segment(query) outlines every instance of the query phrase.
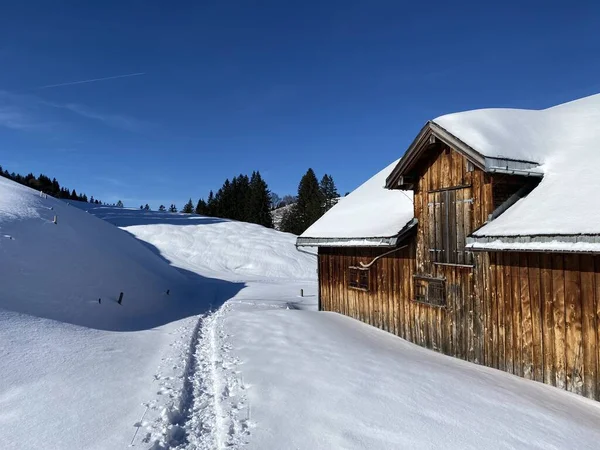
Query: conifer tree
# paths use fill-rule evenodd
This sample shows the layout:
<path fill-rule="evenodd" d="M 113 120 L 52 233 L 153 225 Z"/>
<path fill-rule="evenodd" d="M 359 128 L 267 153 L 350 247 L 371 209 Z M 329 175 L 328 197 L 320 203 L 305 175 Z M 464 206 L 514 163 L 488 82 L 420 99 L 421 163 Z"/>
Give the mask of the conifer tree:
<path fill-rule="evenodd" d="M 324 198 L 320 188 L 319 183 L 313 170 L 310 167 L 299 183 L 297 200 L 295 204 L 282 218 L 281 229 L 298 235 L 305 231 L 311 225 L 323 215 L 324 211 Z"/>
<path fill-rule="evenodd" d="M 250 182 L 250 196 L 248 202 L 248 208 L 249 214 L 248 221 L 265 226 L 269 228 L 273 228 L 273 223 L 270 208 L 271 203 L 270 192 L 266 183 L 262 178 L 259 172 L 253 172 Z"/>
<path fill-rule="evenodd" d="M 189 200 L 184 206 L 181 212 L 184 213 L 188 214 L 192 214 L 194 212 L 194 208 L 193 203 L 191 197 Z"/>
<path fill-rule="evenodd" d="M 150 209 L 149 205 L 147 204 L 145 204 L 144 209 L 144 210 L 149 211 Z"/>
<path fill-rule="evenodd" d="M 120 200 L 118 200 L 117 204 L 116 202 L 116 207 L 122 208 L 124 206 L 122 201 Z"/>
<path fill-rule="evenodd" d="M 165 206 L 161 204 L 159 207 L 159 211 L 163 212 L 167 211 L 166 210 Z"/>
<path fill-rule="evenodd" d="M 335 201 L 339 196 L 337 189 L 333 180 L 332 176 L 325 174 L 321 180 L 320 185 L 320 189 L 324 199 L 324 210 L 327 211 L 333 206 Z"/>
<path fill-rule="evenodd" d="M 202 215 L 207 215 L 207 205 L 204 199 L 199 199 L 199 200 L 195 209 L 195 214 Z"/>
<path fill-rule="evenodd" d="M 215 217 L 216 215 L 216 203 L 212 189 L 209 193 L 207 201 L 207 206 L 206 215 L 208 216 Z"/>
<path fill-rule="evenodd" d="M 171 204 L 169 208 L 169 212 L 174 213 L 178 212 L 177 211 L 177 208 L 175 204 Z"/>

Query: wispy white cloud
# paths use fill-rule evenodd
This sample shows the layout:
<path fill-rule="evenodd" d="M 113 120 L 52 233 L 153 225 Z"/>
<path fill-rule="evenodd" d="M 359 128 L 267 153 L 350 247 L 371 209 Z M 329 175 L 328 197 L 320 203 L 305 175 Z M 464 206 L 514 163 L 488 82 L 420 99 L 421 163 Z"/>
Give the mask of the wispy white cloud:
<path fill-rule="evenodd" d="M 118 179 L 109 177 L 101 176 L 96 176 L 95 179 L 103 183 L 118 187 L 125 187 L 128 185 L 122 181 Z"/>
<path fill-rule="evenodd" d="M 43 131 L 57 126 L 56 115 L 50 110 L 58 109 L 70 112 L 84 118 L 100 122 L 108 126 L 132 132 L 142 132 L 149 128 L 149 124 L 143 121 L 127 115 L 120 114 L 102 113 L 82 104 L 69 103 L 65 104 L 47 101 L 37 96 L 29 94 L 18 94 L 0 90 L 0 127 L 24 131 Z"/>
<path fill-rule="evenodd" d="M 145 75 L 145 72 L 141 72 L 137 73 L 133 73 L 113 76 L 91 79 L 67 82 L 56 84 L 47 85 L 34 88 L 32 90 L 40 90 L 58 87 L 68 86 L 98 82 L 117 79 Z"/>
<path fill-rule="evenodd" d="M 13 107 L 9 106 L 0 106 L 0 126 L 12 129 L 19 130 L 29 130 L 35 128 L 35 124 L 30 121 L 26 114 L 19 110 Z"/>
<path fill-rule="evenodd" d="M 51 104 L 55 107 L 65 109 L 83 117 L 102 122 L 112 127 L 134 132 L 139 132 L 143 131 L 147 128 L 147 124 L 143 121 L 137 119 L 130 116 L 117 114 L 106 114 L 95 111 L 83 105 L 71 103 L 67 104 Z"/>
<path fill-rule="evenodd" d="M 24 131 L 38 131 L 47 128 L 49 123 L 36 117 L 36 113 L 38 108 L 35 101 L 29 96 L 16 95 L 8 92 L 0 90 L 0 127 Z"/>

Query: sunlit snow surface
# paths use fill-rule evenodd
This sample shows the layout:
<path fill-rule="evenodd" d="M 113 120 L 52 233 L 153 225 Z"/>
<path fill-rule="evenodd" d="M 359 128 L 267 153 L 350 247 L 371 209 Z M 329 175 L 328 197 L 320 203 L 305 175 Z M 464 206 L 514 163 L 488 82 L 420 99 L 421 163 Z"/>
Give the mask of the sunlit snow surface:
<path fill-rule="evenodd" d="M 131 446 L 144 449 L 204 449 L 227 448 L 267 449 L 514 448 L 596 448 L 600 438 L 600 407 L 594 402 L 547 386 L 434 353 L 351 319 L 336 314 L 316 312 L 316 257 L 295 251 L 293 236 L 246 224 L 204 218 L 111 208 L 78 209 L 88 205 L 67 205 L 0 179 L 0 271 L 2 290 L 0 304 L 0 449 L 117 449 Z M 99 288 L 112 292 L 114 286 L 128 285 L 122 305 L 111 303 L 86 303 Z M 125 232 L 93 215 L 123 227 Z M 51 224 L 58 210 L 59 224 Z M 145 295 L 132 295 L 136 288 Z"/>

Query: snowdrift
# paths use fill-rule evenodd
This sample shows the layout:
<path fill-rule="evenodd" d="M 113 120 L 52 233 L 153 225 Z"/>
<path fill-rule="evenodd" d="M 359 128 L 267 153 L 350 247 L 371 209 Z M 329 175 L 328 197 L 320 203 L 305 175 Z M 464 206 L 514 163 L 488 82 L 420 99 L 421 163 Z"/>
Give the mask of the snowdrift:
<path fill-rule="evenodd" d="M 316 256 L 295 250 L 296 235 L 281 232 L 258 225 L 224 219 L 185 214 L 177 214 L 93 205 L 85 203 L 76 202 L 78 207 L 86 209 L 90 213 L 126 230 L 142 241 L 147 242 L 165 258 L 177 267 L 207 276 L 237 280 L 261 279 L 300 280 L 316 280 Z"/>
<path fill-rule="evenodd" d="M 89 214 L 64 201 L 43 196 L 38 192 L 1 177 L 0 178 L 0 308 L 94 328 L 119 331 L 151 328 L 184 317 L 207 310 L 211 304 L 219 303 L 234 295 L 243 285 L 219 280 L 210 280 L 172 267 L 152 249 L 116 227 Z M 116 303 L 121 292 L 124 293 L 122 305 Z M 55 216 L 59 219 L 57 224 L 52 223 Z"/>

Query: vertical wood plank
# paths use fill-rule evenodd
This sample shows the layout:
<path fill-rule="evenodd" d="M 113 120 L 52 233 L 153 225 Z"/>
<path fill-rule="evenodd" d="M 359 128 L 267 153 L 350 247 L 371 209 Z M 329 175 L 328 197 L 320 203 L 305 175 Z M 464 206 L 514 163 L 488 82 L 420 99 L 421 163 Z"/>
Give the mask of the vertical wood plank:
<path fill-rule="evenodd" d="M 554 326 L 555 348 L 556 386 L 563 389 L 567 388 L 567 382 L 566 375 L 567 371 L 566 362 L 566 334 L 565 311 L 565 285 L 564 256 L 560 254 L 555 254 L 552 258 L 552 273 Z"/>
<path fill-rule="evenodd" d="M 474 352 L 475 354 L 474 361 L 479 364 L 485 364 L 484 349 L 484 328 L 482 312 L 482 294 L 483 274 L 481 274 L 480 265 L 481 254 L 477 254 L 474 260 L 475 264 L 474 268 L 470 270 L 470 280 L 469 282 L 472 287 L 473 291 L 471 294 L 473 305 L 473 326 Z"/>
<path fill-rule="evenodd" d="M 497 312 L 497 327 L 498 331 L 497 338 L 497 346 L 495 350 L 497 354 L 498 364 L 498 368 L 502 370 L 506 370 L 505 348 L 505 312 L 504 307 L 505 303 L 504 296 L 504 286 L 502 278 L 502 269 L 499 267 L 497 259 L 497 254 L 490 254 L 490 257 L 493 258 L 494 263 L 490 270 L 492 280 L 491 283 L 495 292 L 493 299 Z"/>
<path fill-rule="evenodd" d="M 519 376 L 523 376 L 522 351 L 522 333 L 521 310 L 521 294 L 520 281 L 519 258 L 519 254 L 514 252 L 510 253 L 511 273 L 512 301 L 513 307 L 513 348 L 514 346 L 513 361 L 514 373 Z"/>
<path fill-rule="evenodd" d="M 597 374 L 596 337 L 596 313 L 594 283 L 594 265 L 593 256 L 582 254 L 580 257 L 580 271 L 582 310 L 582 332 L 583 354 L 583 367 L 584 395 L 589 398 L 596 398 L 596 378 Z"/>
<path fill-rule="evenodd" d="M 472 347 L 470 344 L 469 335 L 472 330 L 472 314 L 471 291 L 471 286 L 469 282 L 468 273 L 464 268 L 455 268 L 455 271 L 457 278 L 459 292 L 461 293 L 462 315 L 461 322 L 462 334 L 463 358 L 472 362 Z M 484 255 L 485 258 L 488 255 Z"/>
<path fill-rule="evenodd" d="M 529 253 L 527 255 L 529 282 L 530 304 L 531 310 L 532 332 L 533 354 L 533 379 L 540 382 L 543 382 L 543 348 L 542 325 L 542 309 L 541 288 L 540 255 L 537 253 Z"/>
<path fill-rule="evenodd" d="M 456 212 L 457 208 L 456 199 L 457 190 L 452 190 L 447 192 L 447 202 L 446 206 L 447 210 L 448 228 L 448 253 L 447 262 L 456 263 L 457 259 L 457 222 Z"/>
<path fill-rule="evenodd" d="M 464 197 L 465 193 L 465 189 L 461 189 L 456 192 L 455 204 L 456 226 L 456 260 L 458 264 L 466 264 L 464 253 L 466 241 L 464 218 L 464 211 L 466 203 L 465 202 L 466 198 Z"/>
<path fill-rule="evenodd" d="M 596 400 L 600 400 L 600 256 L 594 256 L 594 298 L 596 314 L 595 313 L 596 329 L 596 357 L 597 363 L 596 386 Z"/>
<path fill-rule="evenodd" d="M 474 362 L 478 362 L 476 351 L 475 321 L 474 291 L 473 287 L 474 283 L 472 270 L 467 269 L 463 269 L 462 274 L 463 281 L 468 291 L 465 300 L 467 303 L 466 311 L 467 309 L 467 360 Z"/>
<path fill-rule="evenodd" d="M 405 328 L 404 305 L 408 298 L 407 286 L 411 275 L 409 271 L 405 267 L 407 259 L 404 257 L 396 259 L 395 268 L 394 270 L 396 278 L 399 282 L 398 286 L 399 288 L 399 296 L 397 296 L 398 302 L 398 324 L 397 322 L 398 335 L 405 339 L 406 339 Z"/>
<path fill-rule="evenodd" d="M 485 366 L 494 367 L 493 359 L 494 355 L 491 347 L 492 341 L 491 307 L 490 302 L 491 297 L 490 292 L 490 281 L 487 277 L 482 257 L 478 255 L 478 269 L 481 274 L 482 280 L 480 288 L 481 290 L 482 308 L 484 329 L 483 342 L 484 346 Z"/>
<path fill-rule="evenodd" d="M 544 382 L 552 385 L 556 385 L 556 375 L 554 353 L 555 349 L 554 326 L 554 312 L 552 280 L 552 256 L 548 253 L 541 254 L 541 282 L 542 310 L 543 358 L 543 372 Z"/>
<path fill-rule="evenodd" d="M 575 254 L 566 254 L 564 259 L 565 261 L 565 319 L 566 341 L 566 364 L 567 390 L 580 394 L 583 392 L 583 373 L 582 369 L 583 353 L 581 334 L 581 292 L 579 266 L 579 255 Z"/>
<path fill-rule="evenodd" d="M 520 296 L 522 317 L 521 315 L 522 327 L 522 356 L 523 376 L 528 379 L 533 379 L 533 330 L 532 321 L 531 300 L 530 296 L 528 268 L 527 253 L 519 253 Z"/>
<path fill-rule="evenodd" d="M 506 253 L 499 253 L 498 256 L 502 255 L 502 268 L 503 290 L 504 300 L 505 322 L 505 370 L 510 373 L 515 373 L 514 362 L 515 343 L 514 338 L 514 318 L 513 305 L 512 282 L 512 275 L 510 253 L 504 252 Z"/>

